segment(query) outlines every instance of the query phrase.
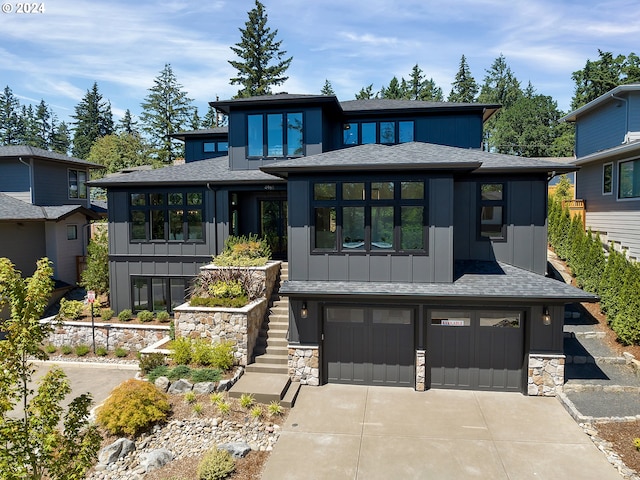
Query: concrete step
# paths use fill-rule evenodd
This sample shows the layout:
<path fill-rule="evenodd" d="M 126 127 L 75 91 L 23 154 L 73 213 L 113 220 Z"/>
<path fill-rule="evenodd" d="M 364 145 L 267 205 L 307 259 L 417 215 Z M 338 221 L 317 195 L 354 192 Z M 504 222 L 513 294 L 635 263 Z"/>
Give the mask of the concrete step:
<path fill-rule="evenodd" d="M 247 365 L 245 369 L 245 376 L 247 373 L 274 374 L 280 374 L 288 376 L 288 369 L 287 365 L 277 364 L 264 364 L 252 363 L 254 364 Z"/>
<path fill-rule="evenodd" d="M 266 372 L 260 373 L 245 371 L 244 374 L 229 391 L 229 397 L 238 398 L 245 394 L 251 394 L 257 402 L 267 404 L 273 401 L 280 402 L 285 396 L 291 382 L 288 375 L 279 373 L 270 373 Z"/>
<path fill-rule="evenodd" d="M 256 348 L 261 347 L 273 346 L 280 347 L 288 347 L 288 342 L 285 335 L 279 338 L 273 336 L 269 337 L 259 337 L 256 341 Z"/>
<path fill-rule="evenodd" d="M 265 355 L 269 355 L 283 357 L 288 358 L 288 345 L 286 346 L 268 345 L 270 346 L 257 346 L 254 350 L 254 357 L 262 356 Z"/>
<path fill-rule="evenodd" d="M 282 314 L 272 314 L 268 316 L 268 318 L 270 322 L 277 321 L 283 322 L 288 324 L 289 319 L 288 315 Z"/>
<path fill-rule="evenodd" d="M 300 390 L 301 386 L 300 382 L 290 382 L 287 390 L 283 398 L 280 403 L 283 407 L 292 408 L 295 404 L 296 399 L 297 401 L 297 396 Z"/>
<path fill-rule="evenodd" d="M 255 363 L 258 364 L 284 365 L 286 367 L 288 363 L 288 355 L 275 354 L 271 353 L 265 353 L 261 355 L 255 356 Z"/>
<path fill-rule="evenodd" d="M 277 304 L 278 305 L 275 304 L 269 309 L 270 315 L 277 315 L 288 316 L 289 310 L 288 304 L 283 305 Z"/>

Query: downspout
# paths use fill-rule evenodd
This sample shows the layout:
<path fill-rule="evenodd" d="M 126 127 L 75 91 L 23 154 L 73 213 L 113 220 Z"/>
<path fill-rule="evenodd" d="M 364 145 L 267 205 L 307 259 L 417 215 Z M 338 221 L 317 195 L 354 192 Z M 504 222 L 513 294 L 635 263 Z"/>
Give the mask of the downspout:
<path fill-rule="evenodd" d="M 628 123 L 629 124 L 628 118 L 629 110 L 628 105 L 628 100 L 624 98 L 615 96 L 613 93 L 609 96 L 614 99 L 621 101 L 625 103 L 625 126 L 624 133 L 626 139 L 627 134 L 629 131 Z M 622 143 L 626 143 L 624 141 L 624 139 Z"/>
<path fill-rule="evenodd" d="M 217 207 L 217 193 L 218 189 L 211 187 L 209 182 L 207 182 L 206 185 L 209 190 L 213 192 L 213 207 L 215 223 L 214 226 L 214 240 L 215 246 L 214 257 L 218 254 L 219 247 L 218 242 L 218 233 L 217 228 L 218 224 Z"/>
<path fill-rule="evenodd" d="M 33 186 L 33 172 L 31 163 L 27 163 L 23 160 L 21 156 L 19 157 L 18 158 L 19 162 L 23 164 L 28 167 L 29 171 L 29 184 L 30 198 L 31 204 L 34 204 L 34 200 L 33 195 L 34 195 Z"/>

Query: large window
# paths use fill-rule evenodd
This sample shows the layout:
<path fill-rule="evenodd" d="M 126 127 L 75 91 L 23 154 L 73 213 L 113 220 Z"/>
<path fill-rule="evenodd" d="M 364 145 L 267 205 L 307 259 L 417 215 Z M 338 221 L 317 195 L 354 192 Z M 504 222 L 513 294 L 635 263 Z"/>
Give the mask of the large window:
<path fill-rule="evenodd" d="M 619 165 L 618 198 L 623 199 L 636 198 L 640 197 L 640 159 L 618 163 Z"/>
<path fill-rule="evenodd" d="M 396 180 L 363 182 L 359 181 L 327 182 L 316 182 L 313 187 L 313 217 L 314 221 L 313 246 L 314 251 L 353 252 L 397 252 L 426 251 L 427 225 L 426 215 L 425 186 L 424 180 L 415 180 L 409 181 Z"/>
<path fill-rule="evenodd" d="M 203 192 L 199 191 L 175 191 L 167 193 L 130 193 L 130 240 L 137 242 L 157 241 L 184 242 L 204 242 Z"/>
<path fill-rule="evenodd" d="M 303 114 L 299 112 L 286 113 L 252 114 L 247 116 L 248 142 L 247 140 L 248 157 L 295 157 L 304 155 L 303 142 Z"/>
<path fill-rule="evenodd" d="M 343 144 L 348 145 L 369 144 L 373 143 L 388 144 L 404 143 L 414 141 L 414 121 L 382 121 L 380 122 L 354 122 L 343 124 Z"/>
<path fill-rule="evenodd" d="M 222 141 L 216 142 L 213 141 L 209 142 L 203 142 L 203 153 L 215 153 L 228 152 L 228 141 Z"/>
<path fill-rule="evenodd" d="M 87 173 L 86 171 L 70 169 L 68 172 L 69 198 L 76 199 L 87 199 Z"/>
<path fill-rule="evenodd" d="M 506 239 L 505 209 L 505 187 L 503 183 L 479 183 L 479 202 L 480 208 L 479 217 L 479 237 L 495 240 L 502 240 Z"/>
<path fill-rule="evenodd" d="M 608 163 L 603 165 L 603 178 L 602 191 L 603 195 L 608 195 L 612 194 L 613 188 L 613 163 Z"/>
<path fill-rule="evenodd" d="M 184 303 L 188 286 L 188 279 L 182 278 L 150 277 L 135 276 L 131 278 L 132 298 L 132 310 L 135 312 L 143 310 L 156 311 L 166 311 L 171 312 L 175 307 Z"/>

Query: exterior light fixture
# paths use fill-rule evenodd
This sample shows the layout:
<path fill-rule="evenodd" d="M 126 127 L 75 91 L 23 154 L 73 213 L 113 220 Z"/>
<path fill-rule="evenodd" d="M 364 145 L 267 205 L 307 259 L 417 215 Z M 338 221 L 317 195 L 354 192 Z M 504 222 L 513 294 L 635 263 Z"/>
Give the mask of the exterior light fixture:
<path fill-rule="evenodd" d="M 543 324 L 547 326 L 551 324 L 551 315 L 550 315 L 548 307 L 544 306 L 546 307 L 543 307 L 543 311 L 542 320 Z"/>
<path fill-rule="evenodd" d="M 308 310 L 306 302 L 303 302 L 302 307 L 300 312 L 301 318 L 306 319 L 308 316 Z"/>

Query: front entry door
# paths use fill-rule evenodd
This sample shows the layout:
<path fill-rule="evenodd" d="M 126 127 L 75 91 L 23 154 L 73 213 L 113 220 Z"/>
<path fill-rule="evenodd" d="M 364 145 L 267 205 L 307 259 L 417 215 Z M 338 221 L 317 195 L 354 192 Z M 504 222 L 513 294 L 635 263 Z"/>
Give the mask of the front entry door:
<path fill-rule="evenodd" d="M 266 239 L 271 249 L 273 259 L 285 260 L 287 256 L 287 199 L 264 199 L 260 201 L 260 236 Z"/>

